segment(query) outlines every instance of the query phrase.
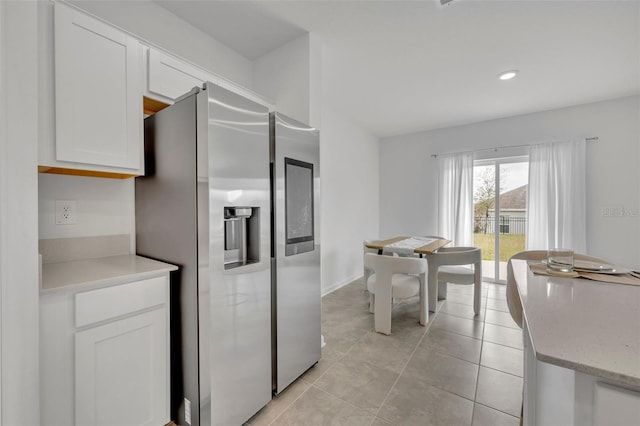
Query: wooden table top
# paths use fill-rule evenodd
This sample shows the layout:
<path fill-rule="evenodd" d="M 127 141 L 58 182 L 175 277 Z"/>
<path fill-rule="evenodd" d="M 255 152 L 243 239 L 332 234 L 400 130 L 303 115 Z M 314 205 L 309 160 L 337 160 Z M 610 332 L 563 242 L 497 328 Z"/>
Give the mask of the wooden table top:
<path fill-rule="evenodd" d="M 430 254 L 442 247 L 450 243 L 452 240 L 442 239 L 438 239 L 423 246 L 414 249 L 414 253 L 419 254 Z M 381 250 L 387 245 L 410 238 L 405 236 L 399 236 L 383 240 L 369 242 L 365 247 L 373 249 Z"/>

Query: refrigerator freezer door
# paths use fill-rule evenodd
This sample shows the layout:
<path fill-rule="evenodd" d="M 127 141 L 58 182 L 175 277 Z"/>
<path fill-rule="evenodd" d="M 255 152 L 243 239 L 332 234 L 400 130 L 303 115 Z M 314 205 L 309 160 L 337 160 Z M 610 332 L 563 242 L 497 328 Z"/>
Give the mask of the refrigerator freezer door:
<path fill-rule="evenodd" d="M 273 334 L 274 346 L 274 391 L 279 393 L 320 359 L 321 335 L 320 305 L 321 301 L 320 260 L 320 191 L 319 136 L 316 130 L 277 113 L 271 113 L 272 157 L 274 172 L 275 263 L 276 268 L 272 282 L 272 290 L 274 298 Z"/>
<path fill-rule="evenodd" d="M 200 264 L 207 264 L 209 276 L 200 278 L 200 297 L 210 302 L 200 313 L 201 339 L 204 332 L 208 336 L 204 341 L 208 348 L 201 348 L 201 353 L 209 352 L 209 375 L 201 379 L 202 425 L 225 425 L 242 424 L 271 400 L 271 348 L 270 321 L 271 317 L 270 268 L 270 183 L 269 160 L 269 122 L 268 109 L 218 86 L 207 83 L 204 91 L 199 94 L 198 136 L 199 154 L 198 186 L 204 187 L 199 193 L 198 204 L 208 204 L 207 226 L 199 226 L 198 240 L 209 242 L 207 259 L 199 259 Z M 247 246 L 254 249 L 254 261 L 238 267 L 225 270 L 224 260 L 225 224 L 225 208 L 251 208 L 253 213 L 247 221 Z M 202 385 L 210 382 L 210 397 Z M 204 152 L 208 163 L 204 165 Z"/>
<path fill-rule="evenodd" d="M 196 99 L 193 95 L 145 120 L 145 150 L 146 176 L 136 178 L 135 184 L 136 222 L 136 248 L 138 254 L 180 265 L 180 271 L 172 275 L 171 292 L 172 353 L 171 357 L 172 415 L 178 424 L 184 424 L 185 414 L 184 399 L 191 401 L 191 420 L 193 425 L 200 424 L 198 401 L 199 397 L 198 312 L 198 250 L 196 234 L 196 224 L 197 212 L 195 176 L 196 160 Z"/>

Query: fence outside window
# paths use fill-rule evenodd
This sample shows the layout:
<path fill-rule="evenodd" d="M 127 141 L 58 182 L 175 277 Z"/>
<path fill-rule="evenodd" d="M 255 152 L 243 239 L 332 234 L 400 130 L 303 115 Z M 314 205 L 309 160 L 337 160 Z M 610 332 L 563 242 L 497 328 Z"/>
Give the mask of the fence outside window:
<path fill-rule="evenodd" d="M 526 230 L 526 217 L 500 216 L 499 219 L 499 233 L 501 234 L 524 235 Z M 474 233 L 489 234 L 495 233 L 495 216 L 474 216 Z"/>

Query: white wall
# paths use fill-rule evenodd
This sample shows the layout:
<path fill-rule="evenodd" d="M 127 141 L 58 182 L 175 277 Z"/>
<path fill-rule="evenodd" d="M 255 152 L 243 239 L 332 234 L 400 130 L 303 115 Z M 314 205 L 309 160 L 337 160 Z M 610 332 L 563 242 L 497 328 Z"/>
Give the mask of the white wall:
<path fill-rule="evenodd" d="M 108 22 L 119 27 L 132 34 L 187 60 L 192 63 L 247 88 L 252 88 L 252 63 L 246 58 L 199 30 L 179 18 L 165 9 L 150 1 L 74 0 L 71 3 Z"/>
<path fill-rule="evenodd" d="M 0 201 L 0 310 L 1 368 L 2 390 L 0 402 L 1 425 L 39 425 L 39 335 L 37 229 L 37 128 L 34 124 L 38 109 L 37 60 L 37 10 L 35 2 L 13 2 L 1 1 L 0 6 Z"/>
<path fill-rule="evenodd" d="M 428 136 L 424 134 L 409 135 L 382 139 L 379 146 L 380 194 L 380 237 L 385 238 L 397 235 L 437 235 L 437 187 L 435 183 L 437 175 L 434 169 L 437 164 L 430 157 L 430 148 Z"/>
<path fill-rule="evenodd" d="M 47 174 L 39 174 L 38 180 L 39 184 L 38 200 L 39 220 L 39 239 L 62 238 L 107 235 L 129 234 L 133 235 L 135 231 L 135 216 L 134 179 L 113 179 Z M 54 205 L 56 200 L 75 200 L 77 209 L 77 223 L 72 225 L 55 225 Z"/>
<path fill-rule="evenodd" d="M 9 248 L 5 242 L 8 223 L 4 220 L 5 214 L 3 207 L 5 204 L 5 194 L 7 190 L 8 175 L 2 172 L 7 168 L 7 150 L 6 135 L 3 129 L 6 129 L 6 115 L 7 107 L 6 103 L 5 62 L 5 38 L 4 24 L 5 8 L 3 4 L 0 4 L 0 378 L 1 380 L 2 352 L 2 307 L 3 303 L 2 290 L 7 280 L 5 273 L 6 267 L 4 265 L 6 261 L 6 254 Z M 2 417 L 2 385 L 0 380 L 0 424 Z"/>
<path fill-rule="evenodd" d="M 312 34 L 307 34 L 283 46 L 256 60 L 254 71 L 254 90 L 274 100 L 277 110 L 295 119 L 312 125 L 320 130 L 322 291 L 326 294 L 362 275 L 362 240 L 377 237 L 378 221 L 378 140 L 351 122 L 343 115 L 337 112 L 323 95 L 322 87 L 327 83 L 324 79 L 326 65 L 324 47 L 319 39 Z"/>
<path fill-rule="evenodd" d="M 253 87 L 255 91 L 265 96 L 274 102 L 276 106 L 276 110 L 290 117 L 303 123 L 310 123 L 309 116 L 310 101 L 309 94 L 310 72 L 310 39 L 308 33 L 257 59 L 254 63 L 253 76 L 254 83 Z"/>
<path fill-rule="evenodd" d="M 378 140 L 349 121 L 329 105 L 325 104 L 322 110 L 321 151 L 322 197 L 322 292 L 326 294 L 362 275 L 362 262 L 363 258 L 362 243 L 364 239 L 378 238 Z"/>
<path fill-rule="evenodd" d="M 309 87 L 308 91 L 309 101 L 309 124 L 314 127 L 321 129 L 322 125 L 323 86 L 324 82 L 323 80 L 324 46 L 319 36 L 313 34 L 309 34 Z"/>
<path fill-rule="evenodd" d="M 423 234 L 435 232 L 437 228 L 437 186 L 436 161 L 431 158 L 432 154 L 527 144 L 562 139 L 597 136 L 600 140 L 587 143 L 587 246 L 589 254 L 606 258 L 636 268 L 640 266 L 640 206 L 640 169 L 637 164 L 640 159 L 640 134 L 639 127 L 640 97 L 636 96 L 495 120 L 463 126 L 436 130 L 410 135 L 382 139 L 380 150 L 380 233 L 384 236 L 398 234 Z M 619 205 L 636 216 L 615 217 L 602 217 L 602 208 Z"/>

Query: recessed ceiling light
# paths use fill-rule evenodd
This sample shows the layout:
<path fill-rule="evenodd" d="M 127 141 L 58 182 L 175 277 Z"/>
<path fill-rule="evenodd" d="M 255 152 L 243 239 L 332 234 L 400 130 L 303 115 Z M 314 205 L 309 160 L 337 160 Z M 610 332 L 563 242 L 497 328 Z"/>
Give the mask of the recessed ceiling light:
<path fill-rule="evenodd" d="M 517 75 L 519 71 L 517 70 L 509 70 L 499 74 L 498 78 L 501 80 L 508 80 L 512 79 Z"/>

